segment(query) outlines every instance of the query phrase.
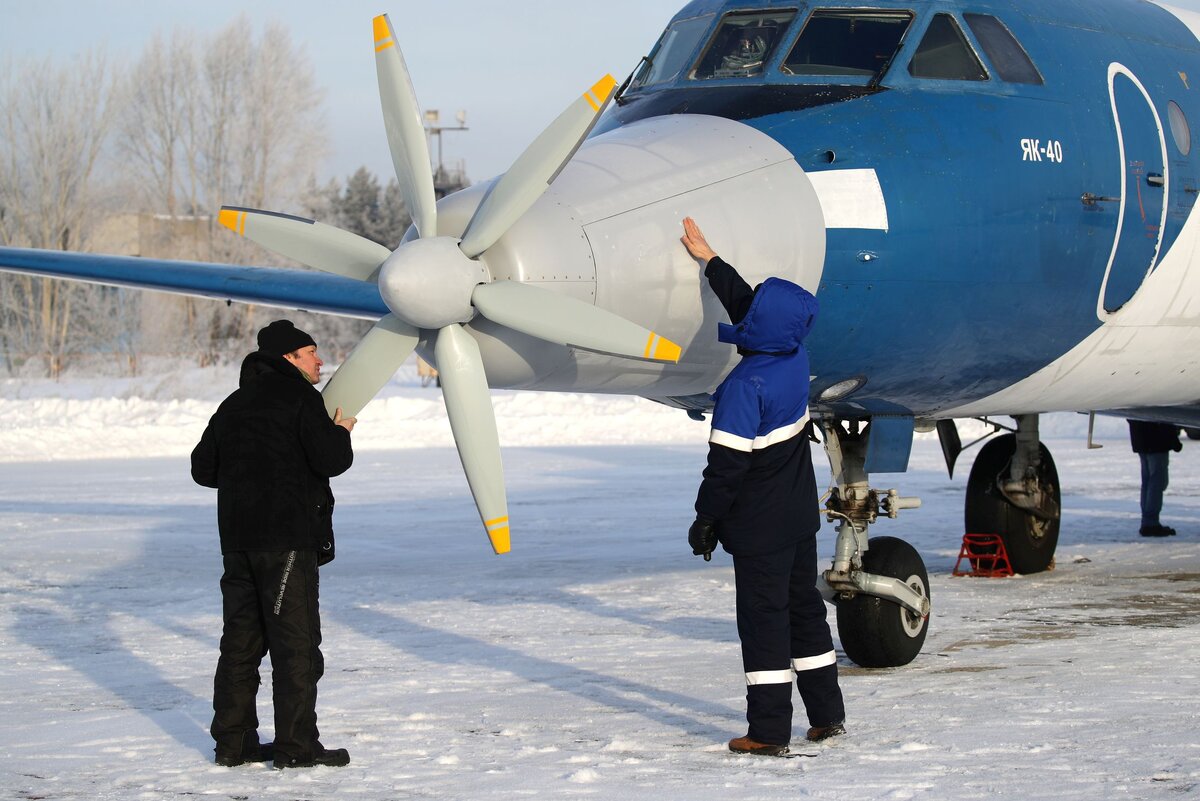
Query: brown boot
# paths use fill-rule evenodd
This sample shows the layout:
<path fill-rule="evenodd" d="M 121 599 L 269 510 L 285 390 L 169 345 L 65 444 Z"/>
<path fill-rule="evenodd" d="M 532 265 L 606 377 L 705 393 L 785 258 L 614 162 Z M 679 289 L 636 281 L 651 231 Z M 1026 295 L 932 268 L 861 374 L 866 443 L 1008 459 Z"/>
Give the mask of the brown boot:
<path fill-rule="evenodd" d="M 807 740 L 813 742 L 819 742 L 835 736 L 843 735 L 847 732 L 842 722 L 839 722 L 825 726 L 815 726 L 810 728 L 805 736 Z"/>
<path fill-rule="evenodd" d="M 782 756 L 788 753 L 788 745 L 776 745 L 761 743 L 752 739 L 748 735 L 730 740 L 728 746 L 731 752 L 765 756 Z"/>

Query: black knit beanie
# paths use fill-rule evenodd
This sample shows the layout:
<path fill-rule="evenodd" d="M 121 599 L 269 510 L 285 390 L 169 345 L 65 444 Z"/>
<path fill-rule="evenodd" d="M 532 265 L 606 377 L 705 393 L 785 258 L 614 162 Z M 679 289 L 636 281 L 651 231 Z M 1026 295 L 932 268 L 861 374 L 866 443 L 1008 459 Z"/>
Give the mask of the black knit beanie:
<path fill-rule="evenodd" d="M 276 320 L 260 330 L 257 335 L 257 340 L 260 351 L 272 355 L 281 357 L 287 354 L 308 346 L 316 346 L 315 342 L 309 334 L 295 327 L 291 320 Z"/>

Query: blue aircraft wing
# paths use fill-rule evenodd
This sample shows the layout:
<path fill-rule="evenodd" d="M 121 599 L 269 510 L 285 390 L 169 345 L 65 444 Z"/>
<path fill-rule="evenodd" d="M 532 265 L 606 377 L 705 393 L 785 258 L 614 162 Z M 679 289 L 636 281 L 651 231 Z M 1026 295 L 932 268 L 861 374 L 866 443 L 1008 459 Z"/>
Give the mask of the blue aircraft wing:
<path fill-rule="evenodd" d="M 249 267 L 210 263 L 44 250 L 0 247 L 0 271 L 23 273 L 42 277 L 70 279 L 106 285 L 155 290 L 208 298 L 377 320 L 389 312 L 375 284 L 308 270 L 268 267 Z"/>

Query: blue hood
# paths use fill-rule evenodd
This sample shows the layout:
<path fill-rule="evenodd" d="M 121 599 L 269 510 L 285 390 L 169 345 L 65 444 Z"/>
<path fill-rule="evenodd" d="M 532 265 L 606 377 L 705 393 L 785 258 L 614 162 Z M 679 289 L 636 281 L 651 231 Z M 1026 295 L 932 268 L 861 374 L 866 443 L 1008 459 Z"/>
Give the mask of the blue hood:
<path fill-rule="evenodd" d="M 786 354 L 796 351 L 810 331 L 819 307 L 816 298 L 803 288 L 789 281 L 774 277 L 768 279 L 757 288 L 750 306 L 744 318 L 736 325 L 720 323 L 718 337 L 720 342 L 734 344 L 743 350 L 771 354 Z"/>

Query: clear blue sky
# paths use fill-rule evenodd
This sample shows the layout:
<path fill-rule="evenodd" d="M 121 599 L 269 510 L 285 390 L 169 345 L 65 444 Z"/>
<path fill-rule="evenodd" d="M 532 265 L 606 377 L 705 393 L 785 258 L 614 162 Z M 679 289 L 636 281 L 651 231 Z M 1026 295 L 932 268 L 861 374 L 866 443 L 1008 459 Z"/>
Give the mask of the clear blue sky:
<path fill-rule="evenodd" d="M 244 12 L 257 28 L 270 19 L 287 23 L 294 40 L 308 51 L 317 80 L 326 88 L 325 108 L 332 151 L 321 177 L 345 176 L 362 164 L 383 177 L 391 176 L 392 168 L 379 109 L 370 20 L 378 13 L 388 13 L 394 23 L 423 108 L 438 108 L 449 122 L 457 109 L 467 109 L 470 131 L 444 135 L 445 159 L 449 164 L 464 158 L 469 176 L 478 181 L 503 172 L 522 150 L 571 100 L 607 72 L 622 81 L 657 38 L 666 23 L 687 0 L 609 0 L 597 4 L 568 0 L 275 0 L 45 0 L 0 0 L 0 56 L 69 56 L 97 44 L 116 57 L 135 57 L 157 30 L 167 33 L 179 26 L 203 35 L 218 30 Z M 1200 0 L 1175 0 L 1174 6 L 1200 11 Z"/>
<path fill-rule="evenodd" d="M 332 151 L 321 177 L 344 176 L 363 165 L 386 178 L 393 173 L 379 106 L 371 22 L 375 15 L 388 12 L 396 29 L 422 108 L 439 108 L 444 122 L 451 122 L 457 109 L 466 109 L 469 131 L 444 135 L 445 161 L 465 160 L 469 176 L 476 181 L 504 172 L 530 141 L 576 97 L 607 72 L 622 82 L 685 0 L 611 0 L 596 4 L 573 0 L 319 0 L 185 0 L 0 0 L 0 58 L 49 55 L 67 58 L 94 45 L 104 47 L 110 56 L 135 58 L 157 30 L 167 33 L 180 26 L 201 35 L 219 30 L 244 12 L 258 29 L 271 19 L 286 23 L 295 42 L 307 50 L 317 81 L 326 89 L 325 106 Z"/>

